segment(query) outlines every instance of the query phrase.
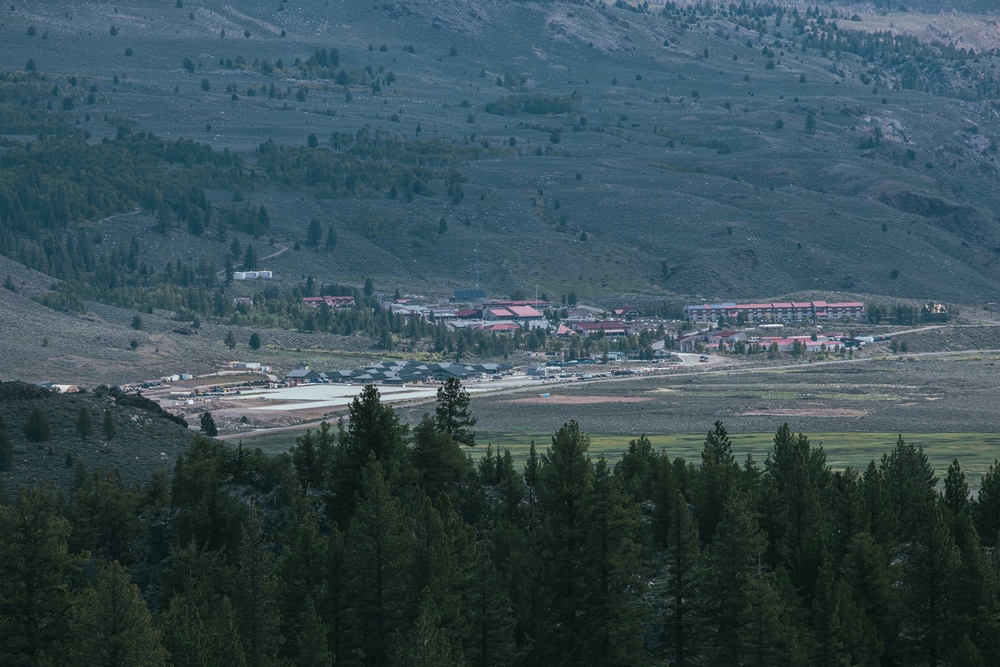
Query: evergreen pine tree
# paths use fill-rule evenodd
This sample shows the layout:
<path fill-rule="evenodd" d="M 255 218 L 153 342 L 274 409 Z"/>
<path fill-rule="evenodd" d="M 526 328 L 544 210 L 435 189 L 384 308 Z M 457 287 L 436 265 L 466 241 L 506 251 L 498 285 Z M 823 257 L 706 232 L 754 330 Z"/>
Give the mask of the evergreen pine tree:
<path fill-rule="evenodd" d="M 657 456 L 649 439 L 643 434 L 640 438 L 631 440 L 626 451 L 614 469 L 615 476 L 621 478 L 624 484 L 623 488 L 638 502 L 654 499 L 655 468 Z"/>
<path fill-rule="evenodd" d="M 747 583 L 761 570 L 766 541 L 749 506 L 747 496 L 736 491 L 725 501 L 716 534 L 702 558 L 699 585 L 701 589 L 701 622 L 704 630 L 700 635 L 704 643 L 702 650 L 709 664 L 739 665 L 746 659 L 740 634 L 741 617 L 750 603 Z"/>
<path fill-rule="evenodd" d="M 584 580 L 589 589 L 585 595 L 585 605 L 578 610 L 582 632 L 578 639 L 583 646 L 587 665 L 640 665 L 646 662 L 641 639 L 643 625 L 648 611 L 643 604 L 643 594 L 646 588 L 638 534 L 639 522 L 638 507 L 621 489 L 617 480 L 611 474 L 606 460 L 602 455 L 594 467 L 593 483 L 585 503 L 584 512 L 588 533 L 584 541 L 586 574 Z"/>
<path fill-rule="evenodd" d="M 70 529 L 67 521 L 58 513 L 59 497 L 54 488 L 43 484 L 30 489 L 22 486 L 13 504 L 0 506 L 0 627 L 3 639 L 0 643 L 0 665 L 65 664 L 68 633 L 68 613 L 70 609 L 69 583 L 71 575 L 77 567 L 77 560 L 68 552 L 67 541 Z"/>
<path fill-rule="evenodd" d="M 0 428 L 0 472 L 5 472 L 12 469 L 14 460 L 13 455 L 13 444 L 5 428 Z"/>
<path fill-rule="evenodd" d="M 664 630 L 664 638 L 670 658 L 670 664 L 679 667 L 685 667 L 696 663 L 691 653 L 695 635 L 698 568 L 700 553 L 698 529 L 682 495 L 678 491 L 669 515 L 664 571 L 664 590 L 667 606 Z"/>
<path fill-rule="evenodd" d="M 277 563 L 278 591 L 279 610 L 285 623 L 285 637 L 291 636 L 291 622 L 297 615 L 303 599 L 320 600 L 324 594 L 324 577 L 327 564 L 327 545 L 319 530 L 318 518 L 309 498 L 306 494 L 296 491 L 289 509 L 288 525 L 280 541 L 283 546 L 282 554 Z M 296 658 L 286 652 L 286 657 Z"/>
<path fill-rule="evenodd" d="M 593 467 L 587 453 L 590 443 L 589 437 L 581 432 L 577 423 L 572 421 L 563 426 L 552 438 L 552 445 L 543 456 L 539 476 L 539 493 L 543 517 L 540 529 L 540 548 L 544 557 L 542 585 L 546 611 L 544 624 L 538 645 L 541 657 L 547 664 L 577 664 L 588 662 L 581 637 L 584 627 L 577 611 L 586 607 L 585 599 L 589 593 L 586 577 L 592 573 L 586 567 L 585 558 L 587 533 L 586 504 L 593 482 Z"/>
<path fill-rule="evenodd" d="M 846 552 L 848 540 L 859 532 L 869 530 L 870 522 L 864 498 L 861 477 L 857 470 L 850 468 L 833 473 L 828 494 L 829 502 L 827 521 L 832 528 L 828 530 L 827 557 L 839 562 Z"/>
<path fill-rule="evenodd" d="M 414 468 L 420 475 L 420 482 L 426 494 L 433 499 L 442 493 L 446 493 L 455 500 L 458 496 L 459 486 L 469 473 L 468 461 L 462 451 L 449 434 L 438 430 L 435 421 L 426 413 L 423 419 L 414 429 L 414 437 L 411 455 Z"/>
<path fill-rule="evenodd" d="M 76 434 L 81 440 L 86 441 L 93 433 L 93 427 L 92 418 L 89 411 L 85 406 L 81 406 L 78 411 L 76 423 Z"/>
<path fill-rule="evenodd" d="M 774 446 L 765 463 L 763 518 L 769 541 L 769 561 L 788 569 L 793 584 L 807 599 L 813 592 L 818 569 L 822 561 L 825 548 L 826 519 L 823 501 L 830 477 L 822 447 L 812 447 L 804 434 L 794 435 L 785 423 L 775 435 Z"/>
<path fill-rule="evenodd" d="M 505 450 L 503 455 L 497 458 L 497 481 L 498 502 L 494 510 L 494 516 L 502 516 L 508 521 L 517 525 L 521 525 L 523 512 L 522 503 L 525 496 L 525 486 L 523 476 L 516 470 L 510 450 Z"/>
<path fill-rule="evenodd" d="M 241 538 L 237 552 L 239 567 L 233 599 L 236 616 L 247 667 L 262 667 L 271 665 L 278 651 L 280 640 L 279 632 L 280 620 L 278 609 L 274 558 L 263 531 L 263 517 L 255 504 L 251 504 L 247 519 L 244 523 Z"/>
<path fill-rule="evenodd" d="M 934 501 L 936 496 L 934 490 L 937 480 L 922 449 L 906 443 L 900 435 L 891 453 L 883 455 L 881 465 L 885 479 L 889 502 L 889 509 L 899 517 L 901 536 L 904 541 L 912 539 L 918 526 L 929 511 L 929 507 Z"/>
<path fill-rule="evenodd" d="M 514 658 L 513 627 L 516 619 L 510 612 L 510 601 L 503 589 L 500 577 L 485 546 L 477 545 L 471 570 L 472 576 L 464 596 L 464 655 L 468 664 L 474 667 L 500 667 L 513 664 Z"/>
<path fill-rule="evenodd" d="M 344 535 L 334 523 L 325 542 L 325 565 L 321 570 L 324 584 L 320 600 L 317 600 L 317 611 L 329 630 L 328 637 L 328 646 L 336 664 L 346 661 L 349 651 L 349 638 L 350 632 L 348 596 L 348 582 L 350 575 Z"/>
<path fill-rule="evenodd" d="M 796 595 L 790 581 L 778 572 L 761 569 L 748 577 L 743 588 L 743 607 L 739 610 L 737 634 L 739 643 L 740 664 L 762 667 L 812 667 L 802 649 L 796 621 L 798 611 Z"/>
<path fill-rule="evenodd" d="M 535 444 L 533 438 L 530 443 L 528 455 L 527 459 L 524 465 L 524 477 L 526 489 L 526 497 L 528 506 L 529 522 L 534 520 L 537 507 L 539 482 L 540 460 L 537 453 Z"/>
<path fill-rule="evenodd" d="M 908 631 L 905 638 L 910 665 L 939 665 L 950 653 L 949 647 L 959 629 L 955 619 L 954 578 L 960 563 L 960 556 L 954 542 L 950 527 L 939 504 L 933 503 L 928 509 L 928 515 L 916 525 L 914 539 L 904 571 L 903 591 Z"/>
<path fill-rule="evenodd" d="M 688 501 L 679 487 L 674 471 L 674 466 L 668 455 L 664 453 L 656 458 L 654 467 L 653 498 L 655 505 L 651 519 L 651 525 L 652 541 L 654 546 L 662 548 L 667 546 L 668 540 L 672 537 L 671 533 L 673 521 L 677 518 L 674 514 L 677 502 L 683 502 L 687 507 Z M 697 531 L 698 527 L 697 522 L 692 513 L 691 521 Z M 681 465 L 682 470 L 687 465 Z"/>
<path fill-rule="evenodd" d="M 954 516 L 970 512 L 969 489 L 958 460 L 953 458 L 953 463 L 949 466 L 945 480 L 945 486 L 944 501 L 946 506 Z"/>
<path fill-rule="evenodd" d="M 114 439 L 115 435 L 115 425 L 112 413 L 110 409 L 105 409 L 103 413 L 102 431 L 103 433 L 104 439 L 109 441 Z"/>
<path fill-rule="evenodd" d="M 344 526 L 353 514 L 357 495 L 361 481 L 361 470 L 373 459 L 379 462 L 383 476 L 390 485 L 398 484 L 409 471 L 406 465 L 407 453 L 403 438 L 407 427 L 400 422 L 392 406 L 381 404 L 379 390 L 373 385 L 367 385 L 349 406 L 349 419 L 347 429 L 334 453 L 329 482 L 328 509 L 333 520 Z"/>
<path fill-rule="evenodd" d="M 947 663 L 947 667 L 985 667 L 986 664 L 981 653 L 976 646 L 966 633 Z"/>
<path fill-rule="evenodd" d="M 815 644 L 815 651 L 813 663 L 816 667 L 844 667 L 851 664 L 850 660 L 851 656 L 843 640 L 841 598 L 838 594 L 834 572 L 829 562 L 824 562 L 818 573 L 816 590 L 812 606 L 812 628 Z"/>
<path fill-rule="evenodd" d="M 44 410 L 39 407 L 35 407 L 30 412 L 24 424 L 24 432 L 26 439 L 30 442 L 42 442 L 47 441 L 50 437 L 50 429 L 47 417 Z"/>
<path fill-rule="evenodd" d="M 324 481 L 325 469 L 324 463 L 321 459 L 312 430 L 307 429 L 303 435 L 296 437 L 295 442 L 290 451 L 292 458 L 292 462 L 298 475 L 299 483 L 304 490 L 319 488 Z"/>
<path fill-rule="evenodd" d="M 247 243 L 244 254 L 242 265 L 242 269 L 245 271 L 252 271 L 257 269 L 257 252 L 252 243 Z"/>
<path fill-rule="evenodd" d="M 143 529 L 143 523 L 139 516 L 141 497 L 137 487 L 125 483 L 119 472 L 96 469 L 73 490 L 68 513 L 72 521 L 70 545 L 74 552 L 100 555 L 109 562 L 116 561 L 126 566 L 134 563 L 138 556 L 138 548 Z"/>
<path fill-rule="evenodd" d="M 721 421 L 716 421 L 712 429 L 706 436 L 702 453 L 702 465 L 696 477 L 695 496 L 695 504 L 702 543 L 708 543 L 715 533 L 723 506 L 737 478 L 738 468 L 731 451 L 731 443 L 726 430 Z"/>
<path fill-rule="evenodd" d="M 237 619 L 229 597 L 206 596 L 197 586 L 191 590 L 174 596 L 161 620 L 163 631 L 163 642 L 169 653 L 172 667 L 247 667 L 246 659 L 240 638 Z"/>
<path fill-rule="evenodd" d="M 891 502 L 884 470 L 877 467 L 874 461 L 871 460 L 862 477 L 861 490 L 864 501 L 868 524 L 866 531 L 880 544 L 886 545 L 894 544 L 900 540 L 901 526 L 900 518 Z"/>
<path fill-rule="evenodd" d="M 953 574 L 953 587 L 951 593 L 956 625 L 967 633 L 976 646 L 982 647 L 983 658 L 992 665 L 1000 662 L 1000 644 L 994 639 L 1000 636 L 1000 574 L 981 543 L 969 512 L 961 512 L 951 522 L 961 562 Z"/>
<path fill-rule="evenodd" d="M 364 656 L 364 663 L 375 667 L 387 667 L 390 663 L 392 638 L 407 626 L 409 604 L 408 593 L 411 589 L 411 544 L 401 504 L 392 495 L 380 462 L 374 459 L 362 470 L 357 509 L 351 520 L 345 540 L 347 573 L 345 599 L 348 604 L 349 642 L 354 654 Z"/>
<path fill-rule="evenodd" d="M 475 443 L 475 433 L 471 428 L 475 426 L 478 420 L 469 413 L 469 395 L 457 378 L 448 378 L 438 390 L 435 417 L 438 430 L 449 434 L 455 442 L 472 447 Z"/>
<path fill-rule="evenodd" d="M 976 528 L 985 546 L 994 547 L 1000 543 L 1000 460 L 995 460 L 981 480 L 980 488 L 972 508 Z"/>
<path fill-rule="evenodd" d="M 433 595 L 428 594 L 423 596 L 416 621 L 394 649 L 391 664 L 403 667 L 463 667 L 467 663 L 462 659 L 460 649 L 456 652 L 446 628 L 442 627 L 442 620 L 435 604 Z"/>
<path fill-rule="evenodd" d="M 490 550 L 504 591 L 509 599 L 515 621 L 513 630 L 516 649 L 523 653 L 521 664 L 540 664 L 540 654 L 544 649 L 538 640 L 546 613 L 545 605 L 546 593 L 543 589 L 545 572 L 537 531 L 526 532 L 501 518 L 490 535 Z M 470 650 L 470 656 L 475 656 Z"/>
<path fill-rule="evenodd" d="M 864 653 L 877 660 L 887 655 L 897 661 L 900 652 L 899 641 L 902 623 L 902 602 L 898 588 L 894 584 L 894 574 L 890 571 L 891 560 L 885 548 L 876 542 L 869 532 L 861 532 L 851 538 L 842 565 L 845 582 L 858 606 L 857 623 L 853 636 L 855 651 L 860 654 Z"/>
<path fill-rule="evenodd" d="M 452 654 L 461 656 L 465 625 L 468 615 L 462 612 L 468 605 L 467 594 L 474 578 L 473 569 L 475 564 L 474 531 L 445 503 L 440 513 L 428 498 L 425 497 L 415 516 L 414 537 L 411 554 L 413 571 L 410 580 L 411 591 L 408 598 L 416 605 L 431 601 L 437 611 L 438 619 L 443 631 L 439 638 L 450 645 Z M 415 607 L 411 610 L 411 617 L 416 616 L 418 611 Z"/>
<path fill-rule="evenodd" d="M 290 626 L 291 644 L 294 648 L 294 664 L 298 667 L 331 667 L 334 663 L 334 657 L 327 645 L 327 628 L 317 613 L 312 597 L 306 596 L 304 602 L 300 599 L 297 606 L 301 609 Z"/>
<path fill-rule="evenodd" d="M 173 506 L 181 510 L 172 524 L 176 543 L 186 545 L 193 539 L 202 549 L 227 551 L 236 547 L 240 540 L 242 523 L 245 519 L 246 507 L 244 503 L 220 487 L 225 480 L 225 469 L 231 466 L 229 449 L 221 442 L 199 435 L 195 435 L 190 446 L 178 458 L 173 475 L 171 501 Z"/>
<path fill-rule="evenodd" d="M 209 437 L 214 437 L 218 435 L 218 430 L 211 412 L 204 412 L 200 419 L 200 430 Z"/>
<path fill-rule="evenodd" d="M 126 570 L 113 561 L 101 570 L 94 585 L 85 589 L 73 605 L 71 624 L 73 643 L 72 656 L 73 664 L 90 665 L 97 667 L 157 667 L 166 665 L 167 654 L 160 641 L 160 633 L 153 627 L 151 615 L 139 593 L 139 588 L 132 583 Z"/>

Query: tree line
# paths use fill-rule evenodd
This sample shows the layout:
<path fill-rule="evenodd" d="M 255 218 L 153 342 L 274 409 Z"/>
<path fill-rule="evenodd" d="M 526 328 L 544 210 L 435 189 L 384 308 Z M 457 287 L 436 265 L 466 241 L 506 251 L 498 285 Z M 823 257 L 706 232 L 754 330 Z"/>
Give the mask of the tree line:
<path fill-rule="evenodd" d="M 698 464 L 655 450 L 645 436 L 632 440 L 616 465 L 589 454 L 589 438 L 575 421 L 562 425 L 542 452 L 532 445 L 523 468 L 491 446 L 477 463 L 462 448 L 476 437 L 468 396 L 457 381 L 441 387 L 434 411 L 409 430 L 371 385 L 352 402 L 348 420 L 303 434 L 289 453 L 272 457 L 197 435 L 169 475 L 161 470 L 143 487 L 124 484 L 118 472 L 78 468 L 71 494 L 63 498 L 51 486 L 24 487 L 0 505 L 0 660 L 3 664 L 260 665 L 985 665 L 1000 661 L 997 542 L 1000 528 L 1000 462 L 993 465 L 972 497 L 957 460 L 949 467 L 941 490 L 922 450 L 900 440 L 863 471 L 830 469 L 822 448 L 783 425 L 764 461 L 736 462 L 725 427 L 718 421 L 707 434 Z"/>

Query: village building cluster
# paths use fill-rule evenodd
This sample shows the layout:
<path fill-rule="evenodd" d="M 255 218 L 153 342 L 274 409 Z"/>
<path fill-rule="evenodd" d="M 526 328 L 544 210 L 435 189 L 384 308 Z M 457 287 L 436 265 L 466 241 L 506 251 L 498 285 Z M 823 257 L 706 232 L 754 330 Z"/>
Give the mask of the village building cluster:
<path fill-rule="evenodd" d="M 838 302 L 813 301 L 805 302 L 749 303 L 750 304 L 724 303 L 688 305 L 684 307 L 684 319 L 694 322 L 716 322 L 720 320 L 743 322 L 798 322 L 810 320 L 820 321 L 829 320 L 863 320 L 867 318 L 865 306 L 862 302 Z"/>
<path fill-rule="evenodd" d="M 380 303 L 382 308 L 407 319 L 417 316 L 431 322 L 444 322 L 449 329 L 470 328 L 487 332 L 512 334 L 517 331 L 539 328 L 551 328 L 553 337 L 567 338 L 575 334 L 585 337 L 600 335 L 610 338 L 620 338 L 639 331 L 650 324 L 638 321 L 640 310 L 631 304 L 605 311 L 599 308 L 575 307 L 563 323 L 555 324 L 547 317 L 546 310 L 563 308 L 541 299 L 486 299 L 483 290 L 458 290 L 450 303 L 442 305 L 419 304 L 410 299 L 398 299 Z M 302 303 L 315 308 L 325 306 L 334 309 L 355 307 L 354 296 L 323 296 L 302 297 Z M 601 315 L 611 315 L 610 319 L 601 319 Z"/>
<path fill-rule="evenodd" d="M 788 352 L 836 352 L 847 348 L 858 347 L 875 339 L 867 338 L 860 339 L 839 334 L 820 334 L 785 336 L 749 336 L 746 331 L 730 330 L 717 330 L 706 332 L 698 332 L 676 338 L 675 347 L 678 351 L 691 353 L 709 350 L 716 350 L 728 352 L 737 352 L 755 344 L 763 351 Z"/>
<path fill-rule="evenodd" d="M 498 363 L 489 363 L 465 365 L 457 363 L 423 363 L 412 361 L 388 361 L 374 364 L 357 369 L 320 372 L 303 365 L 287 373 L 284 379 L 287 386 L 296 386 L 304 384 L 337 383 L 358 383 L 405 384 L 435 382 L 444 382 L 450 379 L 467 380 L 471 378 L 495 377 L 509 372 L 512 367 Z"/>

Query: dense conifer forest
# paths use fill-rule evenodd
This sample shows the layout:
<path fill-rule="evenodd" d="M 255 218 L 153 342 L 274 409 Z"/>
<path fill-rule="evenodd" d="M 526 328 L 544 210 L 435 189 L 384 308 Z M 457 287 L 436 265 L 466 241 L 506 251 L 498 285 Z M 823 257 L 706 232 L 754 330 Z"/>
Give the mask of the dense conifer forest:
<path fill-rule="evenodd" d="M 440 391 L 436 409 L 410 431 L 370 385 L 351 405 L 349 419 L 300 436 L 290 453 L 273 457 L 197 435 L 170 472 L 160 470 L 143 486 L 125 484 L 118 472 L 78 467 L 72 492 L 64 496 L 49 485 L 0 491 L 0 663 L 7 665 L 216 665 L 996 665 L 1000 659 L 1000 557 L 1000 463 L 992 466 L 973 495 L 956 460 L 939 481 L 922 451 L 902 440 L 864 470 L 831 471 L 820 448 L 784 425 L 764 462 L 734 460 L 725 426 L 718 421 L 706 435 L 701 461 L 674 460 L 643 437 L 631 441 L 617 464 L 588 456 L 589 437 L 571 420 L 516 469 L 509 452 L 492 451 L 477 462 L 463 452 L 475 425 L 466 392 L 456 382 Z"/>

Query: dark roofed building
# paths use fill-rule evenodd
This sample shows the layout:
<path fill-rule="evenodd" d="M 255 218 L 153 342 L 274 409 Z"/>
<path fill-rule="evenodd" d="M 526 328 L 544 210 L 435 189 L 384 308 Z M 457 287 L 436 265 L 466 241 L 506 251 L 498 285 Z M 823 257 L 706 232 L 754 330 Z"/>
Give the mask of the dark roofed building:
<path fill-rule="evenodd" d="M 321 374 L 306 367 L 293 370 L 286 374 L 285 381 L 289 386 L 295 386 L 304 383 L 318 382 L 321 378 Z"/>

